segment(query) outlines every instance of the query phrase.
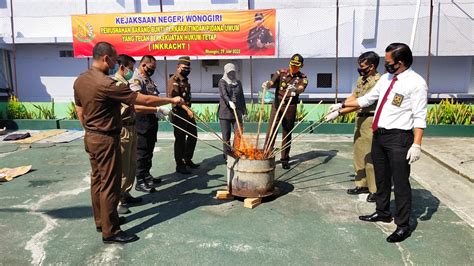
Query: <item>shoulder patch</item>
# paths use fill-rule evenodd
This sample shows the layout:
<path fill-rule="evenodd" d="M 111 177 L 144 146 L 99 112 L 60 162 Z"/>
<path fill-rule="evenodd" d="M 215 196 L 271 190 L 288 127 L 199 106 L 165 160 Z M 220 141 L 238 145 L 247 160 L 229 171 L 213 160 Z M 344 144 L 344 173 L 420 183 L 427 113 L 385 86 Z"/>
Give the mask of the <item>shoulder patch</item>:
<path fill-rule="evenodd" d="M 306 84 L 308 83 L 308 81 L 305 77 L 305 79 L 303 79 L 303 83 Z"/>

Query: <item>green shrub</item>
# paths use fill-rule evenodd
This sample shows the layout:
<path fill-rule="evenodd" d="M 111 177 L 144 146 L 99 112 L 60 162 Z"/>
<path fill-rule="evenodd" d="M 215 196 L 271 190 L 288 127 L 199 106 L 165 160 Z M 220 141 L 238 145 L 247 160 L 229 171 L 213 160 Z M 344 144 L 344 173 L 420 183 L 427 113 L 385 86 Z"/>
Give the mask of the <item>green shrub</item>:
<path fill-rule="evenodd" d="M 300 102 L 298 105 L 296 112 L 296 121 L 298 122 L 303 120 L 308 113 L 308 111 L 306 111 L 303 103 L 301 99 Z"/>
<path fill-rule="evenodd" d="M 70 102 L 69 106 L 68 107 L 67 114 L 67 118 L 71 120 L 77 120 L 78 118 L 77 112 L 76 111 L 75 104 L 74 102 Z"/>
<path fill-rule="evenodd" d="M 34 114 L 26 109 L 26 108 L 13 94 L 9 99 L 7 105 L 7 118 L 10 119 L 32 119 L 34 118 Z"/>
<path fill-rule="evenodd" d="M 38 113 L 34 115 L 36 119 L 56 119 L 56 117 L 54 107 L 54 99 L 52 99 L 51 102 L 51 107 L 50 107 L 43 105 L 39 105 L 33 104 L 33 105 L 38 111 Z"/>
<path fill-rule="evenodd" d="M 252 102 L 251 103 L 247 105 L 247 115 L 244 120 L 246 122 L 256 122 L 258 123 L 260 118 L 261 104 Z M 262 120 L 263 122 L 267 122 L 269 120 L 271 111 L 271 104 L 264 104 L 264 106 L 262 116 Z"/>
<path fill-rule="evenodd" d="M 202 112 L 197 111 L 196 114 L 199 118 L 205 122 L 218 122 L 219 120 L 218 116 L 217 107 L 212 110 L 211 109 L 209 106 L 206 106 Z"/>
<path fill-rule="evenodd" d="M 455 103 L 453 99 L 443 99 L 440 103 L 435 105 L 430 109 L 428 110 L 427 117 L 427 123 L 435 125 L 445 124 L 466 125 L 470 125 L 472 122 L 473 109 L 471 104 L 460 103 L 456 101 Z"/>

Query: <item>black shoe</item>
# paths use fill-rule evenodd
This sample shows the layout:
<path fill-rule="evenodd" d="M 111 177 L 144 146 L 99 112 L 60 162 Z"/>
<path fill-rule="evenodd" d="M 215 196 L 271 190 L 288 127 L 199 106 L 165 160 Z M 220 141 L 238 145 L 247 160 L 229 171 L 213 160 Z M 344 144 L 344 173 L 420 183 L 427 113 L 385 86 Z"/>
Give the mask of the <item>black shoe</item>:
<path fill-rule="evenodd" d="M 156 192 L 155 188 L 149 185 L 144 178 L 138 178 L 137 176 L 137 181 L 135 186 L 135 190 L 140 191 L 140 192 L 151 193 Z"/>
<path fill-rule="evenodd" d="M 119 204 L 117 208 L 117 212 L 120 214 L 127 214 L 132 212 L 125 206 L 126 205 L 121 204 Z"/>
<path fill-rule="evenodd" d="M 376 202 L 376 200 L 375 193 L 369 193 L 369 194 L 366 199 L 367 202 Z"/>
<path fill-rule="evenodd" d="M 200 167 L 200 164 L 196 164 L 194 163 L 190 160 L 186 160 L 185 162 L 186 166 L 187 166 L 193 169 L 196 169 Z"/>
<path fill-rule="evenodd" d="M 290 169 L 290 165 L 288 161 L 287 163 L 285 160 L 285 162 L 281 162 L 282 164 L 282 168 L 285 169 Z"/>
<path fill-rule="evenodd" d="M 105 238 L 102 238 L 104 244 L 123 243 L 121 244 L 133 242 L 138 240 L 139 238 L 137 235 L 133 234 L 129 234 L 123 231 L 120 231 L 120 232 L 113 236 Z"/>
<path fill-rule="evenodd" d="M 177 167 L 176 168 L 176 172 L 181 174 L 188 175 L 192 173 L 189 170 L 188 171 L 186 166 L 179 166 Z"/>
<path fill-rule="evenodd" d="M 359 216 L 359 219 L 363 221 L 370 222 L 380 222 L 389 223 L 392 221 L 392 217 L 390 216 L 384 217 L 386 216 L 381 216 L 376 212 L 370 215 L 367 215 Z"/>
<path fill-rule="evenodd" d="M 127 221 L 126 222 L 126 217 L 119 217 L 119 225 L 122 225 L 126 223 Z M 102 232 L 102 228 L 100 227 L 96 227 L 96 231 L 98 232 Z"/>
<path fill-rule="evenodd" d="M 366 193 L 369 193 L 368 187 L 359 187 L 355 186 L 357 187 L 350 189 L 347 190 L 347 194 L 354 195 Z"/>
<path fill-rule="evenodd" d="M 145 176 L 146 184 L 147 182 L 148 186 L 153 187 L 157 187 L 160 182 L 161 184 L 161 178 L 154 178 L 154 177 L 150 175 L 146 177 Z"/>
<path fill-rule="evenodd" d="M 405 240 L 407 238 L 411 236 L 411 232 L 410 228 L 397 228 L 386 240 L 391 243 L 401 242 Z"/>
<path fill-rule="evenodd" d="M 125 197 L 123 201 L 124 203 L 129 204 L 139 203 L 143 201 L 143 199 L 139 197 L 135 197 L 130 196 L 126 197 Z"/>

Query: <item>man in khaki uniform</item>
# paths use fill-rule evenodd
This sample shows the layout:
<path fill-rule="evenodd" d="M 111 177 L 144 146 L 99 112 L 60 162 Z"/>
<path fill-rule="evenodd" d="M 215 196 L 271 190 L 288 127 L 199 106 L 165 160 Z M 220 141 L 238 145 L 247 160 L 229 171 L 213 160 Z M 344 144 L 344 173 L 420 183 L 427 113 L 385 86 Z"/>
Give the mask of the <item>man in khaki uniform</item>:
<path fill-rule="evenodd" d="M 188 77 L 191 71 L 191 62 L 189 56 L 180 56 L 177 62 L 176 72 L 169 78 L 167 92 L 173 97 L 178 96 L 184 98 L 184 103 L 173 107 L 173 111 L 171 119 L 172 123 L 185 130 L 190 133 L 187 133 L 176 127 L 174 127 L 174 134 L 175 138 L 174 149 L 174 154 L 176 165 L 176 172 L 182 174 L 191 174 L 187 167 L 194 169 L 199 168 L 200 164 L 195 164 L 192 160 L 197 142 L 196 138 L 198 134 L 194 114 L 191 108 L 191 98 L 192 100 L 191 87 Z"/>
<path fill-rule="evenodd" d="M 180 104 L 183 100 L 179 97 L 163 99 L 155 96 L 142 95 L 132 91 L 125 83 L 117 86 L 117 82 L 107 75 L 115 68 L 117 57 L 116 49 L 108 42 L 98 42 L 93 49 L 93 62 L 91 68 L 79 76 L 74 83 L 74 96 L 78 117 L 85 130 L 84 144 L 91 163 L 91 193 L 93 213 L 97 231 L 102 232 L 102 239 L 104 243 L 126 243 L 138 240 L 137 235 L 125 233 L 120 227 L 126 220 L 118 217 L 117 208 L 120 195 L 120 185 L 122 174 L 120 144 L 120 134 L 122 126 L 122 121 L 120 112 L 121 102 L 130 105 L 138 104 L 150 106 L 156 106 L 168 103 Z"/>
<path fill-rule="evenodd" d="M 371 152 L 372 139 L 373 135 L 372 130 L 372 126 L 373 118 L 377 102 L 367 107 L 360 109 L 357 113 L 356 124 L 354 133 L 353 164 L 355 171 L 355 188 L 348 189 L 347 193 L 351 195 L 356 195 L 364 193 L 370 193 L 367 197 L 367 202 L 375 202 L 375 198 L 376 186 L 374 169 L 372 161 Z M 355 99 L 368 93 L 375 85 L 380 78 L 380 74 L 376 71 L 379 63 L 379 56 L 374 52 L 370 51 L 362 54 L 358 59 L 358 71 L 360 75 L 353 93 L 348 99 Z M 334 119 L 340 114 L 345 114 L 356 110 L 357 108 L 346 107 L 338 111 L 328 114 L 326 121 Z"/>

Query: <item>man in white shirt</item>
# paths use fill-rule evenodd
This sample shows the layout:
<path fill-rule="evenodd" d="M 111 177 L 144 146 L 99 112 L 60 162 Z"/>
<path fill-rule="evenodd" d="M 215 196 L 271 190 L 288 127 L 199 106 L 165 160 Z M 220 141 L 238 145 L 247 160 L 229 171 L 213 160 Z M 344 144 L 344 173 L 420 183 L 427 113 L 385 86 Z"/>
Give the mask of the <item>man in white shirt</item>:
<path fill-rule="evenodd" d="M 329 111 L 333 112 L 345 107 L 366 107 L 378 100 L 372 127 L 374 133 L 371 152 L 375 171 L 377 189 L 376 196 L 376 212 L 370 215 L 359 216 L 359 220 L 371 222 L 392 222 L 392 217 L 390 211 L 390 198 L 392 183 L 394 187 L 396 210 L 394 216 L 397 229 L 387 238 L 388 242 L 401 242 L 411 235 L 409 223 L 412 201 L 411 187 L 409 182 L 410 170 L 410 164 L 419 159 L 421 154 L 421 144 L 424 128 L 426 128 L 427 98 L 428 89 L 425 80 L 410 68 L 413 61 L 412 51 L 405 43 L 392 43 L 385 49 L 385 67 L 388 73 L 384 74 L 372 90 L 367 94 L 356 99 L 332 105 Z"/>

